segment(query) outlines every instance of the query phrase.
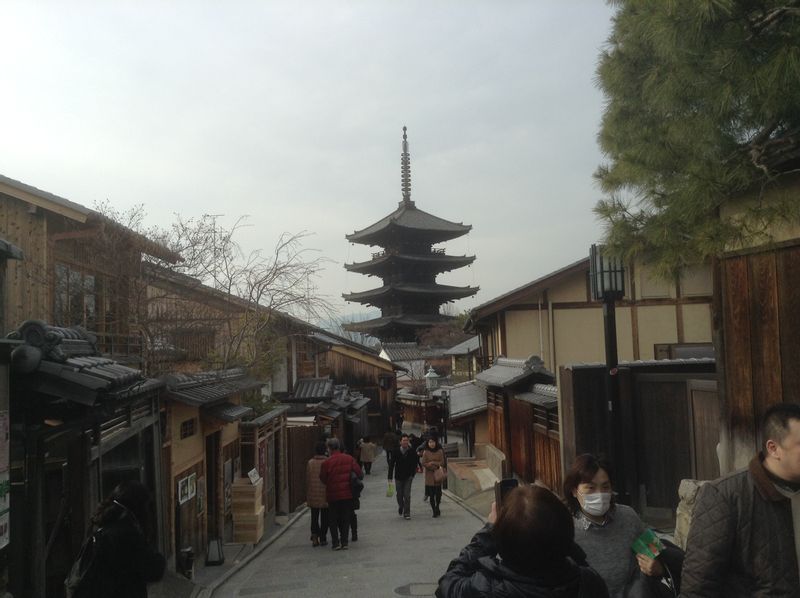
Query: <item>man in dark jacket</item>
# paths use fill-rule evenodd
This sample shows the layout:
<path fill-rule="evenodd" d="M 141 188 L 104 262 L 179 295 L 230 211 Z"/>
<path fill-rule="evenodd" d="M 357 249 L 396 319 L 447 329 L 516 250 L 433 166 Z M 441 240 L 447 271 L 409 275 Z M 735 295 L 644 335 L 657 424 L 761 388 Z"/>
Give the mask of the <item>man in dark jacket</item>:
<path fill-rule="evenodd" d="M 766 412 L 762 425 L 763 452 L 753 458 L 747 469 L 706 484 L 700 489 L 687 542 L 687 551 L 682 574 L 681 596 L 686 598 L 703 597 L 783 597 L 800 598 L 800 477 L 800 405 L 785 403 L 773 406 Z"/>
<path fill-rule="evenodd" d="M 388 472 L 388 479 L 390 483 L 394 477 L 396 492 L 396 497 L 398 505 L 398 513 L 406 519 L 410 519 L 410 498 L 413 479 L 419 465 L 419 457 L 415 450 L 411 447 L 408 434 L 401 435 L 400 446 L 392 452 Z"/>
<path fill-rule="evenodd" d="M 341 452 L 341 446 L 338 438 L 332 438 L 327 441 L 327 445 L 330 455 L 321 465 L 319 477 L 326 487 L 326 497 L 328 504 L 330 530 L 333 550 L 347 549 L 353 505 L 353 498 L 351 482 L 351 473 L 355 474 L 359 479 L 363 478 L 362 470 L 354 459 L 348 454 Z"/>

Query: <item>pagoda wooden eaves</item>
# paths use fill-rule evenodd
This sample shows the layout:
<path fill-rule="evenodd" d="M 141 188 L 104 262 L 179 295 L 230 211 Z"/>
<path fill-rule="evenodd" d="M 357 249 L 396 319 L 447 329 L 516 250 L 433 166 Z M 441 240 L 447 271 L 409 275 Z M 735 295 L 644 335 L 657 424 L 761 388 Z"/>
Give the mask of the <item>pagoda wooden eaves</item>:
<path fill-rule="evenodd" d="M 454 239 L 466 234 L 471 230 L 472 226 L 452 222 L 432 215 L 416 208 L 413 202 L 409 203 L 400 202 L 399 207 L 392 213 L 370 226 L 346 236 L 347 240 L 353 243 L 371 245 L 386 246 L 391 244 L 398 239 L 406 241 L 411 239 L 432 244 Z"/>
<path fill-rule="evenodd" d="M 442 253 L 416 254 L 382 252 L 373 255 L 373 260 L 349 264 L 345 264 L 345 269 L 351 272 L 361 273 L 369 275 L 380 275 L 388 269 L 398 265 L 412 266 L 433 273 L 443 273 L 469 265 L 476 260 L 475 256 L 453 256 Z"/>
<path fill-rule="evenodd" d="M 396 283 L 365 291 L 347 294 L 343 294 L 343 298 L 347 301 L 355 302 L 378 306 L 383 304 L 394 296 L 415 297 L 430 299 L 441 303 L 470 296 L 478 293 L 479 287 L 461 287 L 435 284 Z"/>

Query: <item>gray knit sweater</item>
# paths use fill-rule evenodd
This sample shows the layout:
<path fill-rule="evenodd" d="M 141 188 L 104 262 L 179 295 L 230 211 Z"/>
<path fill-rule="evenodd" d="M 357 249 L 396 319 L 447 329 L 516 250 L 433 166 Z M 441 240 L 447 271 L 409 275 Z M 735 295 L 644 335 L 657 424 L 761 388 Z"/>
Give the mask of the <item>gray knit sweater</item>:
<path fill-rule="evenodd" d="M 592 522 L 580 512 L 575 518 L 575 542 L 586 552 L 588 564 L 599 573 L 607 585 L 611 598 L 633 598 L 646 595 L 643 577 L 640 573 L 634 553 L 631 548 L 632 543 L 646 528 L 633 508 L 623 505 L 615 505 L 608 514 L 604 525 L 599 525 Z"/>

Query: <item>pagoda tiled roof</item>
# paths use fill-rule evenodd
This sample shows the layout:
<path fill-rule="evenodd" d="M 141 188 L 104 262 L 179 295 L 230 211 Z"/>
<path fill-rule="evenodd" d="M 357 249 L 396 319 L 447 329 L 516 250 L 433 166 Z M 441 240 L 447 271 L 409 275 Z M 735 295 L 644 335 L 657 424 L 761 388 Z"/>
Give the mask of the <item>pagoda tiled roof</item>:
<path fill-rule="evenodd" d="M 405 315 L 386 316 L 363 321 L 349 323 L 343 326 L 347 331 L 372 333 L 393 328 L 411 328 L 415 329 L 432 326 L 452 319 L 452 317 L 439 314 L 403 314 Z"/>
<path fill-rule="evenodd" d="M 402 263 L 417 268 L 421 268 L 438 273 L 445 272 L 471 264 L 475 260 L 475 256 L 455 256 L 439 253 L 415 254 L 382 252 L 374 255 L 372 260 L 344 265 L 346 270 L 371 275 L 378 274 L 394 264 Z"/>
<path fill-rule="evenodd" d="M 440 218 L 418 209 L 412 201 L 401 201 L 397 209 L 393 212 L 370 226 L 346 236 L 349 242 L 371 245 L 381 245 L 383 240 L 393 231 L 406 233 L 411 232 L 423 233 L 427 240 L 433 243 L 453 239 L 468 233 L 472 226 L 453 222 Z"/>
<path fill-rule="evenodd" d="M 348 301 L 364 303 L 372 303 L 376 300 L 384 299 L 396 294 L 411 296 L 424 296 L 438 298 L 445 300 L 467 297 L 475 294 L 480 289 L 476 287 L 460 287 L 447 285 L 431 284 L 394 283 L 370 290 L 347 294 L 343 294 L 343 298 Z"/>
<path fill-rule="evenodd" d="M 417 342 L 385 342 L 381 344 L 381 351 L 393 362 L 405 362 L 422 361 L 426 359 L 425 355 Z"/>

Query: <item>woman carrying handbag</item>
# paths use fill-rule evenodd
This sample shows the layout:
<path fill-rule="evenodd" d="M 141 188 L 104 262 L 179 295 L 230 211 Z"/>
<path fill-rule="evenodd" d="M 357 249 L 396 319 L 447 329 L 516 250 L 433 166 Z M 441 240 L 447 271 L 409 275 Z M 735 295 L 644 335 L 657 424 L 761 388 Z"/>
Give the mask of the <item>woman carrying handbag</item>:
<path fill-rule="evenodd" d="M 442 485 L 446 477 L 446 463 L 443 449 L 436 437 L 432 437 L 428 439 L 422 455 L 422 464 L 425 474 L 425 494 L 429 498 L 434 518 L 439 517 L 441 513 L 440 508 L 442 493 Z"/>

